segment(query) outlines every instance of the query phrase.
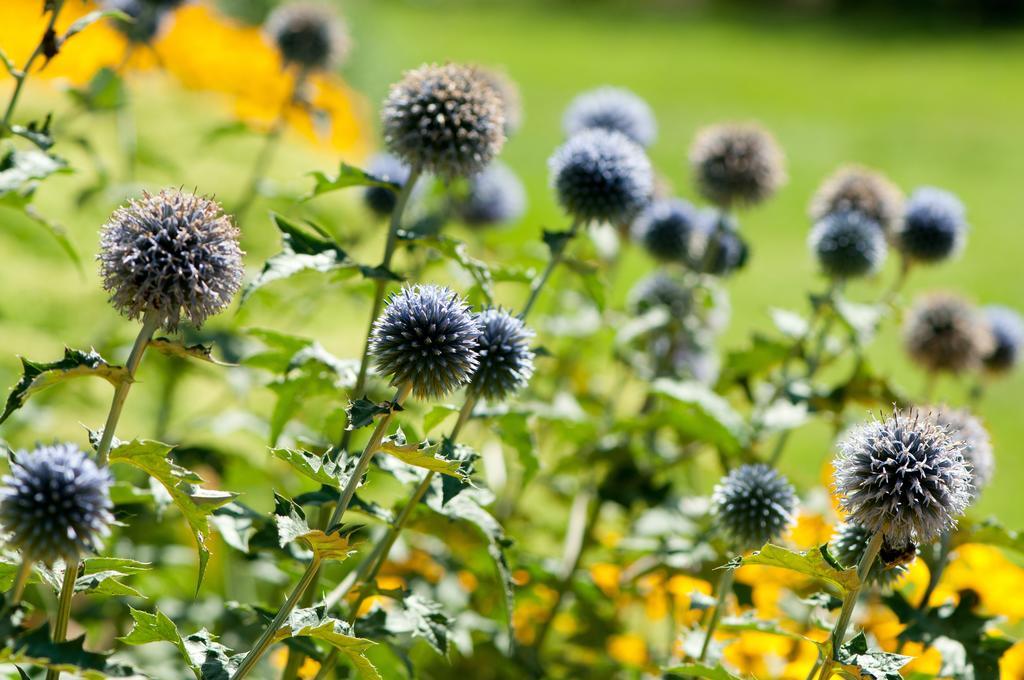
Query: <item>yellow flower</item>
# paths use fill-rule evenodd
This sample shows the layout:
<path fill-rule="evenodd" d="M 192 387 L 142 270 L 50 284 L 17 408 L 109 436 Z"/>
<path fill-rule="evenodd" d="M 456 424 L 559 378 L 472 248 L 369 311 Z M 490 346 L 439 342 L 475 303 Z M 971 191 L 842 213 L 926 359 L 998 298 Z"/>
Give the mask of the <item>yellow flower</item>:
<path fill-rule="evenodd" d="M 301 680 L 310 680 L 315 677 L 320 668 L 320 663 L 307 656 L 298 671 L 298 678 Z M 270 657 L 271 666 L 282 670 L 287 664 L 288 653 L 288 648 L 282 646 L 275 650 Z"/>
<path fill-rule="evenodd" d="M 948 601 L 957 601 L 959 592 L 966 589 L 975 591 L 980 596 L 980 609 L 986 614 L 1006 616 L 1011 623 L 1024 619 L 1024 600 L 1019 596 L 1024 587 L 1024 570 L 1006 558 L 998 548 L 988 545 L 968 544 L 958 547 L 953 553 L 951 562 L 947 567 L 931 600 L 932 606 Z"/>
<path fill-rule="evenodd" d="M 1003 680 L 1024 680 L 1024 642 L 1018 642 L 1005 652 L 1000 661 L 1000 678 Z"/>
<path fill-rule="evenodd" d="M 644 638 L 635 634 L 610 635 L 607 645 L 607 650 L 612 659 L 624 665 L 636 667 L 641 667 L 645 665 L 648 659 L 648 654 Z"/>
<path fill-rule="evenodd" d="M 728 664 L 740 673 L 760 678 L 778 678 L 787 661 L 788 656 L 792 649 L 793 641 L 781 636 L 753 631 L 744 631 L 724 649 L 724 658 Z"/>
<path fill-rule="evenodd" d="M 590 568 L 590 575 L 595 584 L 607 597 L 613 598 L 619 594 L 619 582 L 622 569 L 619 565 L 608 563 L 595 563 Z"/>
<path fill-rule="evenodd" d="M 677 574 L 670 577 L 666 585 L 666 590 L 672 597 L 675 609 L 675 619 L 683 625 L 691 625 L 696 623 L 703 617 L 703 611 L 691 608 L 692 593 L 698 593 L 710 596 L 713 589 L 710 582 L 681 574 Z"/>
<path fill-rule="evenodd" d="M 821 513 L 811 513 L 801 509 L 797 515 L 796 522 L 787 536 L 788 541 L 801 550 L 816 548 L 829 541 L 832 536 L 834 528 Z"/>

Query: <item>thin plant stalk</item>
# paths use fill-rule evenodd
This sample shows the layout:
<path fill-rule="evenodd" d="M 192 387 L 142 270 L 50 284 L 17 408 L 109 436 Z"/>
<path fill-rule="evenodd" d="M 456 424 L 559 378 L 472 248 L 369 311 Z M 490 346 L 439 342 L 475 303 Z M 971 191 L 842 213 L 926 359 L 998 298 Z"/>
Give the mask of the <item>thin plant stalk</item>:
<path fill-rule="evenodd" d="M 705 659 L 709 650 L 713 637 L 726 606 L 727 599 L 732 590 L 735 573 L 734 569 L 728 568 L 723 573 L 718 585 L 718 592 L 716 604 L 707 628 L 705 636 L 697 662 L 702 663 Z"/>
<path fill-rule="evenodd" d="M 928 606 L 929 602 L 937 587 L 948 564 L 949 558 L 952 548 L 952 540 L 951 533 L 947 530 L 942 533 L 940 540 L 938 557 L 934 569 L 931 570 L 928 584 L 924 593 L 918 605 L 918 611 L 924 611 Z"/>
<path fill-rule="evenodd" d="M 561 262 L 568 244 L 576 237 L 582 224 L 579 220 L 574 220 L 570 228 L 568 235 L 552 248 L 551 256 L 544 271 L 539 278 L 534 281 L 528 299 L 519 315 L 520 319 L 525 320 L 539 297 L 541 291 L 545 286 L 553 272 Z"/>
<path fill-rule="evenodd" d="M 60 643 L 66 640 L 67 631 L 78 568 L 78 559 L 66 564 L 63 580 L 58 602 L 58 610 L 52 625 L 51 637 L 53 642 Z M 60 670 L 48 669 L 45 680 L 58 680 L 61 674 Z"/>
<path fill-rule="evenodd" d="M 125 366 L 126 374 L 116 388 L 108 415 L 97 450 L 97 464 L 102 467 L 106 465 L 116 428 L 126 399 L 133 383 L 136 372 L 146 348 L 160 324 L 159 316 L 153 310 L 145 313 L 140 331 L 134 343 Z"/>
<path fill-rule="evenodd" d="M 49 20 L 43 35 L 21 70 L 11 74 L 15 80 L 15 87 L 9 100 L 0 126 L 0 139 L 8 135 L 11 128 L 11 121 L 26 80 L 36 60 L 44 53 L 47 37 L 54 33 L 54 28 L 59 15 L 64 5 L 64 0 L 54 0 Z"/>
<path fill-rule="evenodd" d="M 32 571 L 33 561 L 26 559 L 23 555 L 23 560 L 16 573 L 14 582 L 6 597 L 6 606 L 13 607 L 20 603 L 26 586 L 31 575 Z"/>
<path fill-rule="evenodd" d="M 882 546 L 884 535 L 880 530 L 874 534 L 866 549 L 857 568 L 858 582 L 855 588 L 849 589 L 844 598 L 841 611 L 831 636 L 832 642 L 832 654 L 822 662 L 818 680 L 828 680 L 843 642 L 858 598 L 861 590 L 867 581 L 870 570 Z"/>

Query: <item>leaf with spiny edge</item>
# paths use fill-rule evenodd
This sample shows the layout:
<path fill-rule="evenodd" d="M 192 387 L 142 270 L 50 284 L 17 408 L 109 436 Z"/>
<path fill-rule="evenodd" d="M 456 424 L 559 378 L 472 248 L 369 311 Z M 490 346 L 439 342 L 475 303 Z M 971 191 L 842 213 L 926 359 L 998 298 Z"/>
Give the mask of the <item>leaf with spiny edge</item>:
<path fill-rule="evenodd" d="M 466 477 L 462 470 L 463 461 L 453 458 L 448 458 L 441 454 L 446 450 L 451 451 L 451 447 L 442 447 L 437 443 L 424 442 L 416 443 L 408 443 L 400 426 L 394 435 L 390 435 L 382 440 L 380 450 L 391 455 L 408 464 L 416 467 L 462 479 Z"/>
<path fill-rule="evenodd" d="M 50 670 L 71 673 L 86 680 L 101 680 L 105 678 L 122 678 L 141 677 L 133 668 L 124 665 L 112 663 L 109 659 L 108 655 L 85 650 L 83 645 L 85 638 L 84 634 L 77 638 L 61 642 L 52 641 L 47 625 L 43 625 L 16 638 L 0 651 L 0 664 L 22 664 L 39 666 Z"/>
<path fill-rule="evenodd" d="M 233 367 L 238 365 L 228 362 L 220 361 L 212 356 L 212 348 L 201 344 L 186 345 L 182 342 L 161 337 L 150 340 L 149 347 L 167 356 L 183 359 L 194 359 L 220 366 Z"/>
<path fill-rule="evenodd" d="M 275 493 L 275 521 L 278 531 L 280 546 L 284 547 L 294 541 L 301 541 L 316 554 L 317 559 L 342 561 L 352 553 L 349 538 L 351 534 L 357 527 L 351 527 L 342 532 L 342 527 L 331 527 L 326 531 L 310 528 L 302 509 L 292 501 Z"/>
<path fill-rule="evenodd" d="M 782 568 L 828 583 L 844 593 L 857 588 L 859 584 L 856 568 L 842 569 L 827 552 L 827 545 L 801 552 L 797 552 L 769 543 L 759 550 L 743 557 L 736 558 L 727 565 L 728 568 L 737 568 L 744 565 L 758 565 Z"/>
<path fill-rule="evenodd" d="M 158 642 L 168 642 L 176 646 L 185 663 L 198 680 L 228 679 L 237 667 L 238 657 L 231 658 L 231 650 L 216 641 L 217 638 L 204 628 L 193 634 L 182 637 L 174 623 L 157 608 L 153 614 L 130 607 L 129 611 L 134 621 L 133 627 L 128 634 L 117 639 L 126 644 L 135 646 Z"/>
<path fill-rule="evenodd" d="M 360 186 L 365 187 L 381 187 L 397 192 L 401 190 L 401 185 L 375 176 L 354 166 L 342 162 L 336 175 L 332 177 L 321 171 L 314 171 L 308 174 L 314 179 L 315 184 L 312 190 L 299 200 L 305 201 L 326 193 L 341 189 Z"/>
<path fill-rule="evenodd" d="M 324 607 L 299 608 L 292 612 L 274 637 L 275 642 L 294 637 L 308 637 L 324 642 L 341 653 L 352 663 L 362 680 L 383 680 L 372 663 L 365 655 L 366 651 L 377 644 L 370 640 L 354 636 L 350 627 L 346 622 L 326 616 Z"/>

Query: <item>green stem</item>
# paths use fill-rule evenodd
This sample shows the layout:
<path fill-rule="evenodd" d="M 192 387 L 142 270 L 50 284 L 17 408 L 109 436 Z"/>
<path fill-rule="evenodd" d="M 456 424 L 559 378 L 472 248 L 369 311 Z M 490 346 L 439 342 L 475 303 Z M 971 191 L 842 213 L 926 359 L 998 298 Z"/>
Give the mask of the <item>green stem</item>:
<path fill-rule="evenodd" d="M 866 582 L 870 571 L 883 543 L 883 533 L 879 531 L 873 535 L 857 568 L 858 582 L 855 588 L 850 589 L 844 597 L 841 612 L 831 636 L 832 642 L 831 655 L 825 659 L 821 666 L 819 680 L 828 680 L 831 676 L 832 669 L 838 657 L 838 653 L 842 645 L 860 592 Z"/>
<path fill-rule="evenodd" d="M 726 606 L 726 602 L 729 595 L 732 591 L 732 587 L 735 575 L 735 570 L 730 568 L 724 571 L 718 585 L 718 592 L 716 604 L 709 623 L 698 659 L 698 663 L 703 663 L 706 657 L 716 630 Z"/>
<path fill-rule="evenodd" d="M 108 415 L 97 450 L 97 464 L 102 467 L 106 465 L 116 428 L 126 399 L 133 383 L 136 372 L 146 348 L 160 324 L 159 315 L 152 311 L 145 313 L 140 331 L 134 343 L 128 359 L 125 365 L 126 375 L 116 388 Z"/>
<path fill-rule="evenodd" d="M 7 607 L 13 607 L 20 603 L 25 588 L 31 575 L 32 571 L 33 562 L 27 559 L 22 556 L 23 560 L 16 573 L 12 587 L 8 592 L 6 599 L 6 603 Z"/>
<path fill-rule="evenodd" d="M 928 606 L 930 600 L 935 591 L 948 564 L 949 558 L 952 548 L 952 541 L 951 532 L 947 530 L 942 533 L 940 540 L 940 545 L 937 560 L 934 567 L 930 572 L 929 581 L 925 591 L 917 607 L 918 611 L 924 611 Z"/>
<path fill-rule="evenodd" d="M 13 115 L 23 89 L 24 84 L 34 63 L 43 52 L 47 37 L 53 34 L 56 22 L 64 4 L 64 0 L 55 0 L 48 23 L 43 35 L 21 70 L 12 74 L 16 81 L 14 90 L 6 108 L 0 127 L 0 138 L 6 137 L 10 130 Z"/>
<path fill-rule="evenodd" d="M 551 256 L 542 274 L 532 284 L 529 296 L 519 316 L 520 319 L 525 320 L 536 302 L 541 291 L 548 281 L 553 272 L 563 259 L 565 251 L 570 241 L 576 237 L 581 226 L 581 222 L 577 220 L 572 223 L 567 237 L 551 248 Z"/>
<path fill-rule="evenodd" d="M 55 620 L 53 622 L 51 636 L 53 643 L 65 642 L 77 575 L 79 561 L 75 560 L 66 564 L 62 585 L 59 597 L 58 608 Z M 46 675 L 46 680 L 58 680 L 61 674 L 59 670 L 49 669 Z"/>

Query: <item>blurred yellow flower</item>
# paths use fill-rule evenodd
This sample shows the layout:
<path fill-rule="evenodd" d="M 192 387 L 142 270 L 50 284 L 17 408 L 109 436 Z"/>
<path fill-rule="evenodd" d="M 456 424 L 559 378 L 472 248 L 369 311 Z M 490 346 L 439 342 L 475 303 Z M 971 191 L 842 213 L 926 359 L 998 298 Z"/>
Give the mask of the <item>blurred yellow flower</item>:
<path fill-rule="evenodd" d="M 787 541 L 799 549 L 804 550 L 817 547 L 828 542 L 832 536 L 834 528 L 822 514 L 808 512 L 804 510 L 799 510 L 796 520 L 787 537 Z"/>
<path fill-rule="evenodd" d="M 619 581 L 622 569 L 619 565 L 608 563 L 595 563 L 590 568 L 590 575 L 595 584 L 607 597 L 612 598 L 619 594 Z"/>
<path fill-rule="evenodd" d="M 788 656 L 793 646 L 793 641 L 782 636 L 745 630 L 725 647 L 724 654 L 725 661 L 741 674 L 762 678 L 780 678 L 781 671 L 787 664 Z"/>
<path fill-rule="evenodd" d="M 310 680 L 315 677 L 320 668 L 320 663 L 307 656 L 298 671 L 298 678 L 301 680 Z M 275 668 L 282 669 L 287 665 L 288 652 L 288 648 L 283 646 L 277 649 L 271 654 L 270 659 L 271 665 Z"/>
<path fill-rule="evenodd" d="M 1024 642 L 1019 642 L 1004 653 L 1000 660 L 1000 678 L 1003 680 L 1024 680 Z"/>
<path fill-rule="evenodd" d="M 647 647 L 644 638 L 635 634 L 622 634 L 609 636 L 607 646 L 608 652 L 611 658 L 620 663 L 628 666 L 641 667 L 646 664 L 648 657 Z"/>
<path fill-rule="evenodd" d="M 1013 623 L 1024 618 L 1024 598 L 1019 597 L 1024 588 L 1024 570 L 1012 562 L 997 548 L 989 545 L 969 544 L 958 547 L 953 553 L 951 562 L 947 567 L 931 600 L 932 605 L 958 600 L 958 592 L 967 588 L 979 594 L 981 611 L 988 614 L 1004 616 Z"/>

